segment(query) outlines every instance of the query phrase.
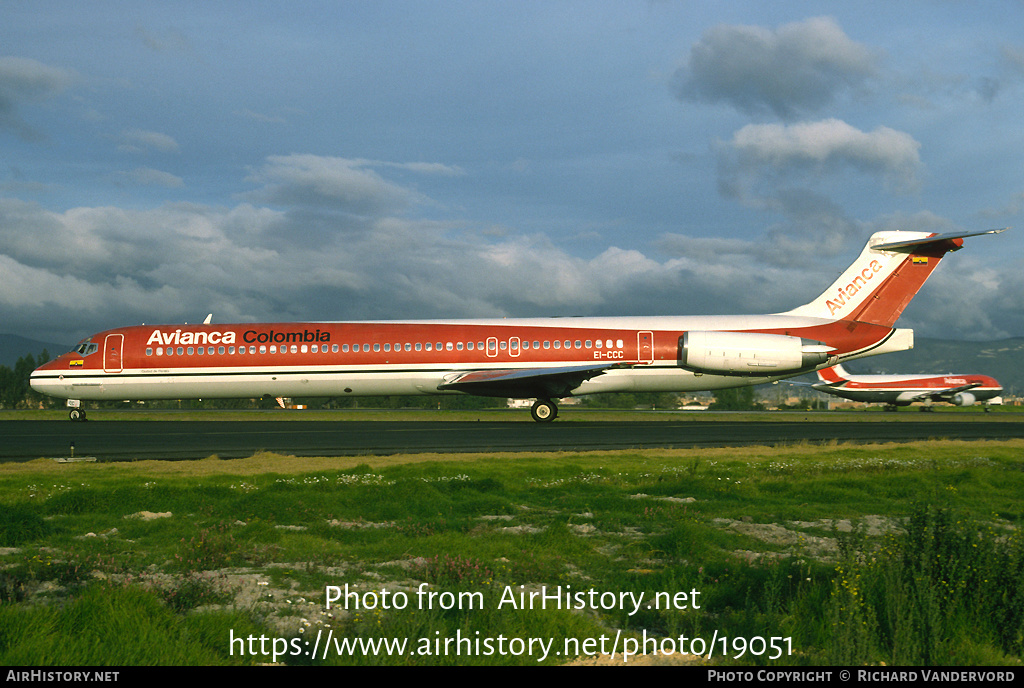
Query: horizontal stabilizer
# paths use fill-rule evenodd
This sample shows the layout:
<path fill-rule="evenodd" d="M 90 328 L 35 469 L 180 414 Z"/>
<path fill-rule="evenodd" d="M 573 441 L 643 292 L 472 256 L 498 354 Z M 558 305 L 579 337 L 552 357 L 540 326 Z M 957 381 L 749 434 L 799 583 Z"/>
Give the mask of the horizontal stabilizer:
<path fill-rule="evenodd" d="M 956 242 L 950 250 L 958 250 L 962 244 L 956 240 L 974 236 L 1003 233 L 1007 228 L 998 229 L 970 232 L 961 232 L 942 234 L 920 239 L 909 239 L 872 245 L 872 249 L 877 250 L 903 252 L 904 249 L 918 249 L 925 246 L 933 245 L 937 246 L 947 242 Z"/>

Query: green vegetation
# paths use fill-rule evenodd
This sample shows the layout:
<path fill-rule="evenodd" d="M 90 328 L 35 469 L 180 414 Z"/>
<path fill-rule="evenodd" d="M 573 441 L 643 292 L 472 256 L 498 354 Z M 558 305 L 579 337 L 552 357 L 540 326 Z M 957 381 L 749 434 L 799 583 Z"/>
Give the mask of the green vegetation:
<path fill-rule="evenodd" d="M 49 353 L 44 349 L 38 358 L 29 354 L 18 359 L 13 370 L 5 365 L 0 365 L 0 409 L 37 408 L 42 404 L 49 408 L 53 406 L 52 400 L 32 390 L 29 384 L 30 373 L 37 367 L 49 361 Z"/>
<path fill-rule="evenodd" d="M 647 661 L 694 661 L 690 651 L 715 664 L 1018 664 L 1024 656 L 1024 508 L 1024 442 L 1006 442 L 687 450 L 547 455 L 374 457 L 351 460 L 258 455 L 244 460 L 106 464 L 0 463 L 0 660 L 10 665 L 254 664 L 560 664 L 612 650 L 648 653 Z M 540 608 L 541 594 L 573 594 L 584 609 Z M 407 642 L 403 652 L 350 645 L 381 638 Z"/>

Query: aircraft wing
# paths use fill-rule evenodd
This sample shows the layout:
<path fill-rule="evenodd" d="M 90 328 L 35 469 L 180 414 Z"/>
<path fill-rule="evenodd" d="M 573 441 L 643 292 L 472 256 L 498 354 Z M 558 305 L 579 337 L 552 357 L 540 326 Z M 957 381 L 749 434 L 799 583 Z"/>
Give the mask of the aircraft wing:
<path fill-rule="evenodd" d="M 506 369 L 470 371 L 456 375 L 438 386 L 438 390 L 455 390 L 480 396 L 555 399 L 568 396 L 571 391 L 590 378 L 603 374 L 607 370 L 622 365 L 615 363 L 599 363 L 595 364 L 549 368 Z"/>
<path fill-rule="evenodd" d="M 911 400 L 917 400 L 929 398 L 935 401 L 949 401 L 954 396 L 959 393 L 981 386 L 980 382 L 968 384 L 956 387 L 939 390 L 922 392 L 914 396 Z"/>

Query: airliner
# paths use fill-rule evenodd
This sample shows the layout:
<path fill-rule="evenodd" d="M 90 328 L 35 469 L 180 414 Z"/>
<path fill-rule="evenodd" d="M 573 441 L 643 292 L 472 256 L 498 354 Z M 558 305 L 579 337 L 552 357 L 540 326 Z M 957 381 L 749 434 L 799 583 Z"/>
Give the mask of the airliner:
<path fill-rule="evenodd" d="M 677 392 L 757 385 L 806 373 L 847 360 L 913 348 L 913 330 L 894 327 L 895 321 L 947 252 L 961 249 L 965 237 L 1002 232 L 1004 229 L 944 234 L 897 231 L 873 233 L 860 255 L 825 292 L 809 303 L 783 313 L 760 315 L 548 318 L 387 322 L 328 322 L 213 324 L 209 316 L 202 325 L 136 325 L 101 332 L 82 341 L 71 351 L 39 367 L 30 376 L 33 390 L 67 399 L 73 421 L 86 418 L 81 400 L 109 400 L 465 394 L 535 400 L 530 413 L 537 422 L 550 422 L 558 415 L 557 399 L 606 392 Z"/>
<path fill-rule="evenodd" d="M 958 406 L 970 406 L 979 401 L 984 402 L 1000 396 L 1003 390 L 1000 384 L 990 376 L 954 374 L 934 376 L 906 375 L 850 375 L 840 364 L 817 371 L 819 382 L 810 386 L 814 389 L 837 396 L 857 401 L 886 404 L 885 409 L 895 411 L 898 406 L 907 406 L 915 402 L 945 402 Z M 921 408 L 932 410 L 930 405 Z"/>

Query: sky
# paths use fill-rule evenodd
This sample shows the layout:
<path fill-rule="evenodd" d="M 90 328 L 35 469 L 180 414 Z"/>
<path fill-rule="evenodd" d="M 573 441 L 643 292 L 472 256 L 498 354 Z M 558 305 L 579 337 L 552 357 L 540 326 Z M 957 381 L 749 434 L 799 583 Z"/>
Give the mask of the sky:
<path fill-rule="evenodd" d="M 693 0 L 154 2 L 6 0 L 0 8 L 0 331 L 67 345 L 103 329 L 141 323 L 221 322 L 615 315 L 753 314 L 786 311 L 815 298 L 851 263 L 873 232 L 883 230 L 946 232 L 1012 227 L 1003 234 L 974 238 L 943 262 L 898 323 L 924 337 L 987 341 L 1024 334 L 1024 1 L 780 2 Z"/>

